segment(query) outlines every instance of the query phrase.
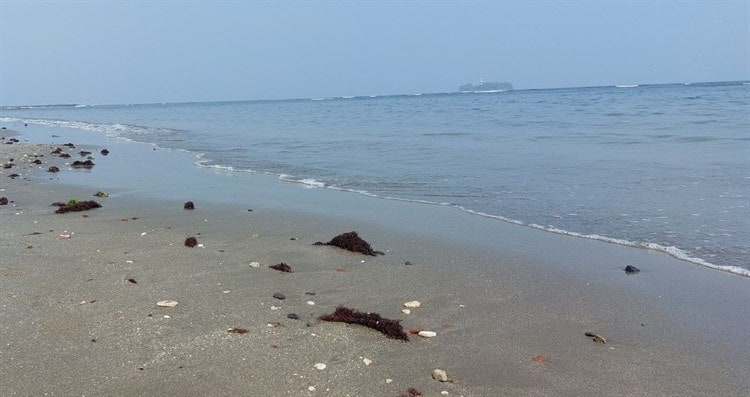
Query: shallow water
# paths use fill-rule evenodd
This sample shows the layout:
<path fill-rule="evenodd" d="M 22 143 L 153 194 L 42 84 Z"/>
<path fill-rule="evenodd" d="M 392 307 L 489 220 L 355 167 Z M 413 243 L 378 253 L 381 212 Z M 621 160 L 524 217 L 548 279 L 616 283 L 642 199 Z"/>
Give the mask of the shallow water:
<path fill-rule="evenodd" d="M 746 84 L 706 84 L 530 90 L 475 94 L 458 93 L 395 96 L 205 103 L 88 106 L 10 107 L 0 108 L 0 124 L 19 129 L 24 122 L 57 128 L 72 127 L 104 135 L 154 144 L 160 147 L 185 150 L 196 154 L 198 166 L 222 168 L 228 172 L 255 172 L 271 174 L 286 182 L 351 191 L 379 197 L 444 204 L 461 208 L 469 215 L 483 215 L 561 233 L 662 250 L 701 264 L 750 275 L 750 164 L 750 86 Z"/>

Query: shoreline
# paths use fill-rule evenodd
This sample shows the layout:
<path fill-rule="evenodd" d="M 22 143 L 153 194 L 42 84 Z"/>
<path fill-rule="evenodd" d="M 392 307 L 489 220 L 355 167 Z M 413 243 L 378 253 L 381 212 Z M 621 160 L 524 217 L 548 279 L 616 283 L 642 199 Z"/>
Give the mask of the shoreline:
<path fill-rule="evenodd" d="M 463 214 L 445 207 L 372 199 L 320 189 L 305 189 L 264 179 L 244 178 L 227 175 L 209 183 L 199 173 L 211 171 L 184 168 L 187 156 L 112 142 L 109 157 L 96 156 L 91 171 L 62 169 L 52 182 L 37 168 L 28 180 L 2 177 L 0 196 L 10 196 L 15 206 L 1 206 L 3 260 L 1 290 L 6 291 L 1 338 L 9 343 L 0 350 L 6 380 L 0 394 L 182 394 L 401 395 L 413 386 L 427 395 L 601 395 L 603 390 L 612 395 L 740 395 L 750 387 L 742 369 L 750 367 L 748 279 L 686 263 L 665 254 L 553 234 Z M 404 328 L 424 328 L 438 333 L 434 338 L 411 337 L 410 343 L 393 341 L 370 329 L 315 320 L 342 304 L 403 321 Z M 354 229 L 385 256 L 370 257 L 312 244 Z M 49 203 L 74 197 L 85 199 L 108 184 L 124 183 L 100 201 L 104 207 L 81 213 L 53 214 Z M 2 163 L 28 149 L 26 144 L 2 145 Z M 438 382 L 429 376 L 434 368 L 443 368 L 456 383 Z M 419 299 L 424 306 L 405 316 L 402 303 Z M 266 266 L 288 262 L 294 271 L 284 275 Z M 173 298 L 180 303 L 173 309 L 156 308 L 156 301 Z M 182 242 L 193 235 L 204 248 L 185 248 Z M 599 346 L 583 333 L 601 334 L 609 343 Z M 628 276 L 621 270 L 628 264 L 641 268 L 640 274 Z M 230 327 L 248 328 L 248 335 L 227 334 Z M 181 208 L 188 199 L 197 203 L 194 212 Z M 284 302 L 271 297 L 276 291 L 286 294 Z M 327 363 L 326 369 L 316 370 L 315 363 Z M 118 169 L 131 160 L 132 170 Z M 159 182 L 166 171 L 172 180 Z M 293 311 L 300 320 L 286 318 Z"/>

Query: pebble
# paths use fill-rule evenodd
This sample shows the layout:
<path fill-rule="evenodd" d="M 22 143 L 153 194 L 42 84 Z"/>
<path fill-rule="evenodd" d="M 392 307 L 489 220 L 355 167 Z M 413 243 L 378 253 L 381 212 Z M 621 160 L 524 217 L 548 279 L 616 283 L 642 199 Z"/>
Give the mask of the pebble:
<path fill-rule="evenodd" d="M 289 313 L 287 316 L 287 318 L 296 320 L 300 318 L 299 317 L 296 313 Z"/>
<path fill-rule="evenodd" d="M 270 309 L 273 311 L 277 311 L 279 308 L 275 306 L 271 306 Z"/>
<path fill-rule="evenodd" d="M 385 383 L 389 384 L 393 382 L 393 380 L 389 378 L 385 380 Z"/>
<path fill-rule="evenodd" d="M 178 305 L 178 302 L 173 300 L 165 300 L 157 302 L 157 306 L 162 307 L 174 307 Z"/>
<path fill-rule="evenodd" d="M 255 268 L 256 268 L 260 267 L 260 263 L 258 262 L 250 262 L 249 266 Z"/>
<path fill-rule="evenodd" d="M 316 390 L 317 389 L 313 386 L 309 386 L 308 388 L 309 392 L 310 390 L 311 392 Z"/>
<path fill-rule="evenodd" d="M 277 299 L 282 300 L 286 299 L 286 296 L 284 294 L 277 292 L 273 294 L 273 297 Z"/>
<path fill-rule="evenodd" d="M 315 302 L 313 301 L 307 301 L 306 304 L 309 305 L 315 305 Z"/>
<path fill-rule="evenodd" d="M 421 305 L 422 304 L 418 301 L 411 301 L 403 304 L 405 307 L 410 308 L 419 308 Z"/>
<path fill-rule="evenodd" d="M 436 332 L 432 331 L 421 331 L 417 334 L 420 336 L 426 338 L 431 338 L 436 336 L 437 334 Z"/>
<path fill-rule="evenodd" d="M 362 360 L 365 365 L 368 366 L 372 363 L 372 360 L 371 360 L 367 358 L 363 358 Z"/>
<path fill-rule="evenodd" d="M 172 317 L 168 315 L 164 315 L 163 318 L 165 319 L 169 319 Z"/>
<path fill-rule="evenodd" d="M 322 363 L 317 363 L 313 366 L 317 369 L 320 370 L 324 370 L 327 366 L 326 364 Z"/>
<path fill-rule="evenodd" d="M 449 392 L 444 390 L 445 391 L 441 391 L 441 395 L 447 395 L 445 396 L 449 395 Z"/>
<path fill-rule="evenodd" d="M 406 314 L 410 314 L 411 312 L 411 310 L 409 309 L 402 309 L 402 311 L 401 309 L 402 313 Z"/>
<path fill-rule="evenodd" d="M 448 377 L 446 371 L 439 369 L 434 369 L 432 372 L 432 378 L 441 382 L 446 382 L 448 381 Z"/>

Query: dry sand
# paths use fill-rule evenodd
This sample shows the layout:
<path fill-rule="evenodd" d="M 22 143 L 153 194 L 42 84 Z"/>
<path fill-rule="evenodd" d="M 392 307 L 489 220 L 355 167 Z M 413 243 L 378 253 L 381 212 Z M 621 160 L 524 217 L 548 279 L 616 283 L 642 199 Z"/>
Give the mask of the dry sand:
<path fill-rule="evenodd" d="M 400 396 L 413 387 L 427 396 L 572 395 L 748 395 L 750 360 L 750 280 L 682 262 L 667 255 L 547 233 L 461 213 L 447 208 L 356 197 L 338 192 L 312 192 L 291 186 L 317 205 L 313 209 L 256 207 L 240 204 L 196 201 L 196 210 L 183 210 L 183 202 L 202 195 L 174 200 L 122 193 L 96 199 L 97 186 L 73 186 L 55 182 L 47 167 L 57 164 L 63 173 L 97 174 L 68 168 L 64 160 L 49 154 L 55 145 L 0 144 L 0 163 L 17 165 L 0 173 L 0 193 L 14 202 L 0 207 L 0 374 L 0 395 L 107 395 Z M 339 304 L 401 320 L 405 329 L 421 328 L 437 332 L 434 338 L 411 337 L 411 342 L 396 341 L 366 327 L 317 321 L 318 316 L 332 312 Z M 371 257 L 313 243 L 353 229 L 386 255 Z M 50 203 L 74 198 L 99 201 L 104 207 L 80 213 L 54 214 Z M 434 368 L 445 369 L 451 382 L 440 382 L 430 377 Z M 282 262 L 290 264 L 293 273 L 283 273 L 267 267 Z M 403 314 L 403 303 L 416 299 L 423 305 Z M 182 242 L 191 235 L 203 246 L 188 249 Z M 585 332 L 592 332 L 607 338 L 607 344 L 596 344 Z M 622 270 L 629 263 L 643 270 L 629 277 Z M 161 300 L 177 300 L 174 308 L 157 307 Z M 33 153 L 43 154 L 41 165 L 31 164 Z M 247 334 L 227 333 L 228 328 L 247 328 Z M 94 162 L 107 163 L 95 147 Z M 287 296 L 283 301 L 272 296 L 278 292 Z"/>

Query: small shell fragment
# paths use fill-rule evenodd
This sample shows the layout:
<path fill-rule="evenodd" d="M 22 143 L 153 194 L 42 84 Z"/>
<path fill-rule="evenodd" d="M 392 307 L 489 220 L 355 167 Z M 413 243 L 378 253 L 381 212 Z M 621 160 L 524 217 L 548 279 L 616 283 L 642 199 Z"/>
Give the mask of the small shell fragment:
<path fill-rule="evenodd" d="M 419 308 L 421 305 L 422 304 L 418 301 L 411 301 L 403 304 L 404 307 L 409 308 Z"/>
<path fill-rule="evenodd" d="M 174 307 L 178 305 L 178 302 L 173 300 L 164 300 L 157 302 L 157 306 L 162 307 Z"/>
<path fill-rule="evenodd" d="M 317 363 L 313 366 L 317 369 L 320 370 L 324 370 L 327 366 L 326 364 L 322 363 Z"/>
<path fill-rule="evenodd" d="M 436 336 L 437 334 L 436 332 L 432 331 L 427 331 L 426 330 L 418 332 L 418 335 L 425 338 L 432 338 Z"/>

